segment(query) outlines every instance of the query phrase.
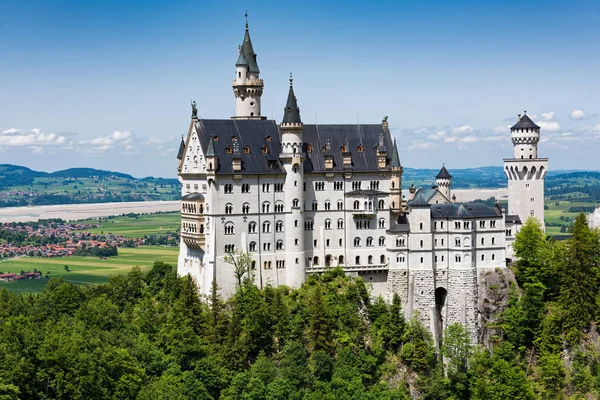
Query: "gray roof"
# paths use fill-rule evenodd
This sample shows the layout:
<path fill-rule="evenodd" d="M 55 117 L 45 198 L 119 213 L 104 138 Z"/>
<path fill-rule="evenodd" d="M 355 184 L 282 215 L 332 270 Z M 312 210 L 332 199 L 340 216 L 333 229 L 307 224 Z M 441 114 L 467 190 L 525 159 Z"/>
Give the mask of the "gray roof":
<path fill-rule="evenodd" d="M 401 166 L 398 154 L 397 144 L 396 143 L 396 139 L 394 138 L 392 154 L 391 166 L 394 167 L 399 167 Z"/>
<path fill-rule="evenodd" d="M 382 133 L 385 146 L 391 148 L 392 144 L 389 132 L 385 132 L 381 124 L 374 124 L 320 125 L 304 125 L 303 137 L 304 143 L 304 151 L 310 145 L 312 149 L 312 153 L 307 153 L 304 165 L 304 172 L 325 172 L 323 147 L 329 139 L 331 152 L 326 153 L 333 155 L 333 171 L 344 171 L 342 147 L 347 145 L 348 153 L 352 153 L 352 171 L 379 171 L 376 149 L 379 143 L 379 137 Z M 358 151 L 360 144 L 364 149 L 363 153 Z M 388 165 L 390 162 L 390 155 L 388 155 Z"/>
<path fill-rule="evenodd" d="M 293 90 L 292 79 L 290 75 L 290 86 L 289 90 L 288 97 L 284 111 L 284 115 L 281 123 L 301 123 L 300 112 L 297 104 L 297 100 Z"/>
<path fill-rule="evenodd" d="M 533 122 L 527 115 L 528 114 L 524 114 L 520 119 L 511 129 L 511 130 L 525 128 L 535 128 L 539 129 L 540 127 Z"/>
<path fill-rule="evenodd" d="M 507 215 L 509 214 L 505 215 L 505 221 L 517 224 L 522 224 L 520 217 L 517 215 Z"/>
<path fill-rule="evenodd" d="M 451 179 L 452 177 L 444 166 L 443 166 L 439 173 L 436 175 L 436 179 Z"/>
<path fill-rule="evenodd" d="M 439 192 L 436 188 L 420 188 L 416 193 L 414 198 L 408 202 L 408 205 L 413 206 L 421 206 L 430 205 L 430 199 Z"/>
<path fill-rule="evenodd" d="M 179 149 L 177 157 L 178 160 L 181 160 L 183 157 L 185 150 L 185 143 L 183 137 L 182 138 Z"/>
<path fill-rule="evenodd" d="M 248 66 L 248 63 L 243 53 L 240 48 L 240 51 L 238 59 L 236 63 L 236 66 Z"/>
<path fill-rule="evenodd" d="M 191 201 L 200 200 L 204 199 L 204 196 L 200 193 L 190 193 L 181 197 L 181 200 L 187 201 Z"/>
<path fill-rule="evenodd" d="M 459 218 L 464 219 L 489 217 L 493 218 L 502 216 L 502 210 L 498 207 L 491 207 L 481 203 L 468 202 L 466 203 L 455 203 L 437 204 L 431 205 L 431 218 Z"/>
<path fill-rule="evenodd" d="M 256 54 L 254 52 L 247 25 L 246 27 L 245 34 L 242 45 L 241 52 L 246 60 L 249 67 L 249 72 L 254 72 L 259 73 L 260 71 L 258 67 L 256 59 Z M 239 62 L 239 57 L 238 60 Z"/>
<path fill-rule="evenodd" d="M 280 137 L 277 124 L 272 120 L 238 120 L 234 119 L 222 120 L 213 120 L 199 119 L 196 126 L 202 148 L 205 154 L 209 155 L 211 149 L 219 160 L 217 173 L 224 174 L 233 173 L 232 160 L 237 157 L 242 159 L 242 173 L 280 173 L 284 171 L 277 158 L 281 148 Z M 233 137 L 237 140 L 240 150 L 249 147 L 250 153 L 242 151 L 238 154 L 233 153 L 234 144 Z M 226 151 L 230 145 L 232 150 L 231 155 Z M 263 147 L 267 146 L 268 153 L 263 153 Z M 212 136 L 212 146 L 209 145 Z"/>
<path fill-rule="evenodd" d="M 407 217 L 404 215 L 400 215 L 396 224 L 385 232 L 390 233 L 398 233 L 409 232 L 409 225 Z"/>
<path fill-rule="evenodd" d="M 241 120 L 236 119 L 218 120 L 201 119 L 196 122 L 196 126 L 202 148 L 206 156 L 216 155 L 219 159 L 217 173 L 233 173 L 232 162 L 235 154 L 229 154 L 226 149 L 230 146 L 233 151 L 233 136 L 237 139 L 241 151 L 248 145 L 250 152 L 240 151 L 242 162 L 242 173 L 284 173 L 278 158 L 281 150 L 281 143 L 279 127 L 274 120 Z M 303 137 L 304 141 L 304 151 L 311 145 L 312 152 L 307 154 L 304 163 L 304 172 L 325 172 L 325 155 L 333 157 L 333 171 L 344 171 L 342 148 L 346 143 L 352 156 L 352 171 L 379 171 L 377 160 L 377 149 L 380 134 L 383 133 L 384 143 L 391 147 L 391 136 L 385 132 L 380 124 L 366 125 L 348 124 L 350 125 L 304 125 Z M 325 154 L 322 148 L 329 142 L 329 151 Z M 357 150 L 361 144 L 364 148 L 363 153 Z M 262 152 L 266 145 L 268 153 Z"/>

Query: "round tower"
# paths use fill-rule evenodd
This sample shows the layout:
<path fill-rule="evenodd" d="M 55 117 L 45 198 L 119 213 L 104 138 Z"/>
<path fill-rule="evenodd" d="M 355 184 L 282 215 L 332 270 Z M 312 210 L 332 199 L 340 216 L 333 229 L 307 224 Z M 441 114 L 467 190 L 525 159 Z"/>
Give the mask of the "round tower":
<path fill-rule="evenodd" d="M 242 45 L 238 47 L 238 59 L 236 63 L 236 74 L 233 83 L 233 90 L 236 101 L 235 115 L 231 118 L 238 119 L 267 119 L 261 116 L 261 98 L 264 86 L 263 80 L 259 78 L 260 71 L 257 64 L 257 56 L 253 49 L 249 33 L 247 15 L 246 13 L 246 21 L 245 34 Z"/>
<path fill-rule="evenodd" d="M 540 127 L 535 124 L 526 114 L 526 111 L 522 116 L 518 113 L 518 122 L 511 129 L 511 138 L 514 148 L 514 159 L 537 159 L 537 145 L 540 139 Z"/>
<path fill-rule="evenodd" d="M 545 229 L 544 218 L 544 181 L 548 167 L 548 158 L 538 158 L 537 146 L 540 139 L 540 128 L 525 114 L 519 114 L 517 123 L 511 127 L 511 140 L 513 144 L 513 158 L 504 159 L 504 171 L 508 181 L 508 214 L 518 216 L 523 224 L 530 217 L 535 217 L 540 221 L 543 229 Z"/>
<path fill-rule="evenodd" d="M 447 200 L 449 203 L 451 200 L 451 193 L 452 177 L 449 173 L 447 169 L 443 166 L 439 173 L 436 176 L 436 185 L 439 191 Z"/>
<path fill-rule="evenodd" d="M 285 203 L 290 211 L 286 215 L 285 231 L 286 235 L 286 284 L 291 287 L 296 288 L 300 287 L 305 280 L 305 265 L 304 222 L 302 208 L 304 201 L 304 183 L 303 164 L 305 156 L 303 149 L 303 125 L 300 118 L 300 114 L 293 88 L 293 81 L 290 73 L 290 85 L 288 97 L 280 127 L 282 147 L 280 155 L 281 162 L 286 172 L 285 184 Z"/>

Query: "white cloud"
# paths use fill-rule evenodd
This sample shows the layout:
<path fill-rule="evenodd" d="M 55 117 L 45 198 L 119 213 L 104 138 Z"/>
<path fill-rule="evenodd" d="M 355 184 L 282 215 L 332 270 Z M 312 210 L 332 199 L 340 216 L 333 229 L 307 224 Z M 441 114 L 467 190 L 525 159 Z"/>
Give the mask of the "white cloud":
<path fill-rule="evenodd" d="M 554 121 L 542 121 L 544 120 L 536 122 L 539 127 L 544 131 L 551 132 L 555 132 L 560 130 L 560 125 L 558 122 Z"/>
<path fill-rule="evenodd" d="M 452 133 L 455 134 L 466 134 L 471 133 L 473 132 L 473 128 L 469 125 L 466 125 L 466 124 L 452 129 Z"/>
<path fill-rule="evenodd" d="M 91 145 L 96 146 L 96 150 L 105 151 L 112 147 L 116 145 L 126 147 L 132 144 L 134 137 L 132 132 L 125 130 L 115 130 L 113 133 L 107 136 L 96 137 L 89 142 Z"/>
<path fill-rule="evenodd" d="M 421 142 L 423 143 L 417 143 L 410 146 L 409 149 L 428 149 L 433 147 L 434 146 L 433 143 L 425 142 Z"/>
<path fill-rule="evenodd" d="M 14 128 L 9 128 L 11 129 L 4 130 L 0 136 L 0 146 L 8 146 L 23 147 L 55 145 L 64 145 L 66 142 L 66 137 L 62 135 L 57 135 L 54 133 L 44 133 L 39 129 L 32 129 L 29 131 L 24 131 Z"/>
<path fill-rule="evenodd" d="M 579 109 L 575 109 L 570 115 L 570 119 L 573 120 L 581 120 L 585 118 L 585 114 L 583 110 Z"/>
<path fill-rule="evenodd" d="M 445 135 L 446 134 L 445 131 L 439 131 L 439 132 L 428 135 L 428 138 L 433 140 L 437 140 L 442 139 Z"/>
<path fill-rule="evenodd" d="M 546 112 L 541 114 L 542 115 L 542 119 L 546 121 L 551 121 L 555 119 L 555 112 L 551 111 L 550 112 Z"/>

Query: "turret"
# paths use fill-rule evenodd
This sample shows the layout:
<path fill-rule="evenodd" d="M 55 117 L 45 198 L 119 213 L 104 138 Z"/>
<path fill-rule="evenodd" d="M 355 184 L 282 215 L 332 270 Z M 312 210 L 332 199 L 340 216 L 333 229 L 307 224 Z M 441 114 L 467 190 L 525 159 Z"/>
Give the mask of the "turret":
<path fill-rule="evenodd" d="M 303 147 L 303 125 L 293 88 L 293 79 L 290 73 L 290 84 L 288 96 L 280 128 L 282 148 L 280 155 L 280 160 L 286 172 L 285 184 L 285 203 L 287 208 L 285 234 L 287 246 L 286 253 L 286 284 L 291 287 L 296 288 L 300 287 L 305 280 L 306 269 L 305 265 L 304 224 L 302 209 L 304 201 L 304 178 L 303 163 L 305 157 Z"/>
<path fill-rule="evenodd" d="M 259 78 L 260 71 L 257 64 L 257 56 L 253 49 L 248 27 L 247 13 L 246 15 L 246 26 L 245 33 L 242 45 L 238 47 L 238 58 L 236 64 L 236 75 L 233 81 L 233 91 L 236 98 L 236 108 L 235 115 L 231 118 L 238 119 L 267 119 L 261 116 L 261 98 L 264 85 L 262 79 Z"/>
<path fill-rule="evenodd" d="M 403 211 L 402 186 L 402 177 L 403 169 L 400 163 L 397 146 L 396 139 L 394 139 L 392 151 L 392 156 L 390 165 L 392 173 L 391 177 L 390 188 L 390 204 L 393 212 L 399 212 Z M 385 122 L 384 129 L 387 129 L 387 119 L 383 122 Z"/>
<path fill-rule="evenodd" d="M 514 159 L 537 159 L 537 145 L 540 139 L 540 127 L 533 122 L 527 115 L 525 110 L 524 115 L 518 114 L 518 121 L 511 129 L 511 138 L 514 148 Z"/>
<path fill-rule="evenodd" d="M 444 165 L 436 176 L 436 185 L 440 193 L 442 193 L 449 203 L 451 200 L 451 193 L 452 177 L 447 170 Z"/>

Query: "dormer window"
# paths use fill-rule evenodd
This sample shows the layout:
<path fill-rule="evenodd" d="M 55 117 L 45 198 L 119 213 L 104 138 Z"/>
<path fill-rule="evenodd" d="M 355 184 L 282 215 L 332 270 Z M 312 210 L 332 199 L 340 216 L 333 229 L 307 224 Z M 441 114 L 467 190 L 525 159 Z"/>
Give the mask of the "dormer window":
<path fill-rule="evenodd" d="M 309 145 L 307 145 L 307 150 L 306 148 L 307 153 L 312 153 L 312 147 Z"/>
<path fill-rule="evenodd" d="M 228 146 L 226 149 L 226 153 L 228 154 L 232 154 L 233 151 L 231 146 Z"/>
<path fill-rule="evenodd" d="M 245 146 L 244 151 L 245 154 L 250 154 L 250 148 L 249 146 Z"/>
<path fill-rule="evenodd" d="M 235 135 L 234 135 L 232 136 L 231 137 L 232 142 L 233 141 L 237 141 L 237 139 Z"/>
<path fill-rule="evenodd" d="M 287 110 L 288 113 L 291 113 L 292 112 L 292 108 L 290 107 L 288 107 Z"/>
<path fill-rule="evenodd" d="M 362 144 L 360 145 L 359 145 L 357 149 L 359 153 L 362 153 L 364 150 L 364 148 Z"/>
<path fill-rule="evenodd" d="M 265 147 L 262 147 L 262 153 L 264 154 L 268 154 L 269 152 L 269 150 L 267 146 L 263 146 Z"/>
<path fill-rule="evenodd" d="M 345 145 L 341 147 L 341 151 L 343 152 L 347 152 L 347 146 Z"/>
<path fill-rule="evenodd" d="M 271 136 L 269 135 L 270 136 L 266 136 L 266 138 L 265 138 L 267 142 L 271 142 L 272 140 Z"/>
<path fill-rule="evenodd" d="M 326 144 L 323 148 L 323 152 L 327 152 L 328 151 L 328 147 Z"/>
<path fill-rule="evenodd" d="M 219 139 L 219 137 L 217 136 L 213 136 L 213 140 L 216 141 L 220 140 Z"/>

